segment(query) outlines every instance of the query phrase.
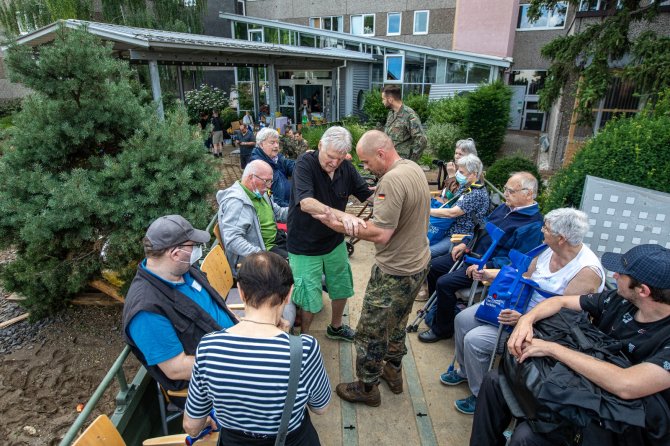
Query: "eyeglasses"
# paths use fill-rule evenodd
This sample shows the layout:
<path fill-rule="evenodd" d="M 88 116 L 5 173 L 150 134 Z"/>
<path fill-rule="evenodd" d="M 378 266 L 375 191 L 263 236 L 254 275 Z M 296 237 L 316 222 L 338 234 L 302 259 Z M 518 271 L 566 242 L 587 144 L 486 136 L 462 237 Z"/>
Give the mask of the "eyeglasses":
<path fill-rule="evenodd" d="M 265 186 L 269 188 L 272 186 L 273 179 L 264 179 L 254 174 L 252 174 L 252 176 L 264 182 Z"/>
<path fill-rule="evenodd" d="M 527 188 L 513 189 L 509 188 L 506 186 L 502 189 L 504 189 L 504 193 L 508 193 L 508 194 L 512 195 L 519 192 L 523 190 L 528 190 Z"/>

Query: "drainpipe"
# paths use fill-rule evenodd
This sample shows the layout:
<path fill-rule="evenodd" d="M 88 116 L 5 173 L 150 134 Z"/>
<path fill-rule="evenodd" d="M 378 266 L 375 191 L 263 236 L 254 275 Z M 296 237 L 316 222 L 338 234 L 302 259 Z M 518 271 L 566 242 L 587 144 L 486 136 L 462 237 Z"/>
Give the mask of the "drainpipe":
<path fill-rule="evenodd" d="M 337 113 L 336 116 L 338 122 L 340 119 L 340 78 L 341 80 L 340 69 L 342 68 L 346 68 L 347 66 L 347 60 L 345 59 L 343 65 L 336 67 L 337 69 L 337 83 L 336 81 L 337 94 L 336 99 L 337 97 L 336 106 Z"/>

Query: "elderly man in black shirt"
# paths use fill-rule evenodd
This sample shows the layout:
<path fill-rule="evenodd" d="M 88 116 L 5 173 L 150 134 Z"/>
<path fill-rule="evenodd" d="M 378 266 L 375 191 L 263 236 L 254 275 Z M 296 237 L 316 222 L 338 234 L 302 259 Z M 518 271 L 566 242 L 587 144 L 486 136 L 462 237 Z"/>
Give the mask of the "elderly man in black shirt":
<path fill-rule="evenodd" d="M 331 339 L 353 341 L 354 331 L 341 322 L 346 299 L 354 295 L 352 275 L 343 234 L 337 233 L 313 217 L 324 213 L 329 209 L 351 232 L 364 222 L 360 218 L 344 213 L 350 194 L 363 201 L 373 194 L 365 181 L 346 157 L 351 148 L 352 138 L 349 132 L 342 127 L 335 126 L 328 129 L 319 142 L 319 150 L 306 153 L 297 160 L 293 174 L 293 182 L 288 215 L 288 239 L 287 246 L 295 283 L 292 301 L 302 309 L 302 333 L 308 332 L 314 314 L 322 310 L 322 275 L 325 274 L 326 284 L 332 307 L 332 318 L 326 334 Z"/>

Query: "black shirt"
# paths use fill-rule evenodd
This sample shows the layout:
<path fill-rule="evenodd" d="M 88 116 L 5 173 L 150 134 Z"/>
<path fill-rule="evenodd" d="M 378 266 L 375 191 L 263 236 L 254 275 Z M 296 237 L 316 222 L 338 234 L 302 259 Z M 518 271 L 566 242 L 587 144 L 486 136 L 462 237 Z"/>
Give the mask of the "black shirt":
<path fill-rule="evenodd" d="M 354 195 L 358 200 L 363 201 L 373 194 L 365 181 L 356 170 L 350 161 L 344 160 L 335 172 L 332 180 L 326 172 L 321 168 L 318 158 L 319 151 L 306 153 L 298 158 L 294 167 L 292 191 L 289 204 L 287 248 L 290 253 L 302 255 L 323 255 L 329 253 L 344 240 L 344 235 L 336 232 L 324 225 L 309 214 L 302 211 L 299 202 L 306 198 L 313 198 L 332 208 L 344 211 L 350 195 Z"/>
<path fill-rule="evenodd" d="M 220 117 L 213 117 L 212 116 L 211 121 L 213 128 L 212 132 L 213 130 L 215 132 L 218 131 L 222 131 L 223 129 L 222 121 L 221 121 Z"/>

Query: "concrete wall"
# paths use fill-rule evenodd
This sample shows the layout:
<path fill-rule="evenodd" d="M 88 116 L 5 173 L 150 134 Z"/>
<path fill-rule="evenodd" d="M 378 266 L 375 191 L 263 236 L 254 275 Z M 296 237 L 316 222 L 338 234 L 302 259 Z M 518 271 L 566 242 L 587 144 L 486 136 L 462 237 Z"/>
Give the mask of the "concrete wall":
<path fill-rule="evenodd" d="M 454 30 L 453 49 L 457 50 L 503 57 L 511 57 L 513 52 L 514 37 L 518 11 L 518 0 L 460 0 L 456 9 L 456 16 Z"/>
<path fill-rule="evenodd" d="M 401 42 L 428 46 L 443 49 L 452 49 L 452 40 L 456 7 L 456 0 L 389 0 L 381 1 L 363 0 L 359 1 L 347 0 L 340 2 L 327 2 L 320 0 L 247 0 L 246 11 L 248 16 L 285 21 L 291 23 L 308 26 L 310 17 L 337 16 L 343 16 L 343 32 L 350 33 L 350 15 L 355 14 L 375 14 L 375 36 Z M 427 35 L 413 35 L 414 10 L 430 10 L 429 23 L 429 31 Z M 401 35 L 397 36 L 386 36 L 387 28 L 387 12 L 402 12 Z"/>

